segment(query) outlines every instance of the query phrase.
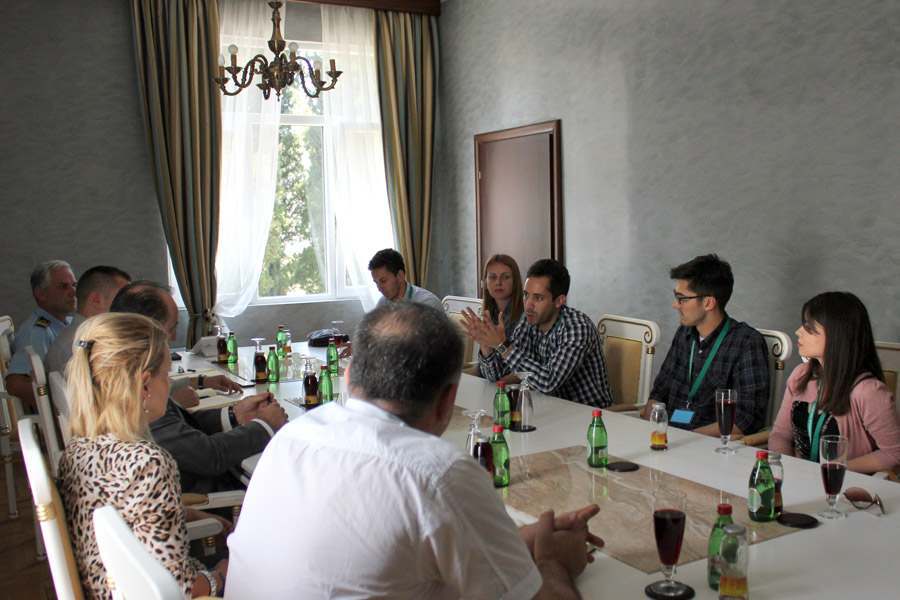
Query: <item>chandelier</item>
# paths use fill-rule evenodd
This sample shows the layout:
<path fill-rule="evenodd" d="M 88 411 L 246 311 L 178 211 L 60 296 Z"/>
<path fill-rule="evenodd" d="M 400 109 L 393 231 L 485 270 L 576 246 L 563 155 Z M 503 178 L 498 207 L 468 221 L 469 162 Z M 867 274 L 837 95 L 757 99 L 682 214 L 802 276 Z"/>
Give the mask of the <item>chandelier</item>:
<path fill-rule="evenodd" d="M 225 59 L 223 55 L 219 56 L 218 77 L 213 78 L 225 96 L 234 96 L 252 84 L 256 74 L 261 74 L 261 82 L 255 85 L 262 90 L 264 98 L 269 99 L 272 89 L 280 99 L 281 91 L 299 78 L 300 86 L 309 97 L 316 98 L 323 92 L 334 88 L 342 71 L 336 70 L 335 60 L 330 60 L 330 70 L 326 72 L 331 81 L 327 85 L 321 78 L 319 68 L 311 63 L 309 59 L 297 54 L 298 46 L 294 41 L 288 46 L 289 57 L 284 54 L 286 43 L 281 33 L 281 18 L 279 10 L 284 3 L 277 1 L 272 1 L 267 3 L 272 9 L 272 18 L 273 28 L 268 47 L 275 56 L 270 62 L 261 54 L 257 54 L 242 69 L 237 66 L 238 47 L 233 44 L 228 47 L 230 58 L 230 66 L 225 67 Z M 233 89 L 229 91 L 227 87 L 229 80 L 233 85 Z M 226 71 L 230 74 L 230 78 L 225 75 Z"/>

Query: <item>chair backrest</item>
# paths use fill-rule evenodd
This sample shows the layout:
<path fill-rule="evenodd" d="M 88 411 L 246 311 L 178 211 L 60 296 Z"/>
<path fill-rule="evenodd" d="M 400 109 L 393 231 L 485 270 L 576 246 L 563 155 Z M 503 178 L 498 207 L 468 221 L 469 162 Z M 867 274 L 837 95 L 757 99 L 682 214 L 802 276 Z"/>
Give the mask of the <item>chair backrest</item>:
<path fill-rule="evenodd" d="M 64 446 L 68 445 L 69 439 L 68 425 L 70 410 L 70 403 L 67 392 L 65 379 L 61 373 L 57 371 L 51 371 L 48 377 L 50 392 L 50 397 L 53 408 L 57 418 Z"/>
<path fill-rule="evenodd" d="M 660 336 L 660 330 L 658 324 L 652 321 L 611 314 L 605 314 L 599 319 L 597 327 L 603 344 L 603 350 L 609 382 L 615 404 L 643 404 L 648 400 L 651 386 L 652 364 L 656 346 Z"/>
<path fill-rule="evenodd" d="M 24 459 L 26 471 L 47 556 L 57 597 L 61 600 L 82 599 L 83 594 L 66 523 L 65 511 L 54 482 L 50 475 L 38 441 L 35 429 L 37 422 L 33 417 L 26 417 L 18 421 L 19 442 Z"/>
<path fill-rule="evenodd" d="M 0 376 L 6 377 L 8 366 L 12 356 L 12 351 L 14 340 L 14 328 L 11 324 L 7 325 L 0 324 Z"/>
<path fill-rule="evenodd" d="M 40 426 L 48 452 L 48 456 L 52 477 L 57 477 L 58 464 L 62 451 L 62 444 L 57 429 L 55 412 L 50 402 L 50 393 L 43 362 L 31 346 L 27 346 L 25 350 L 28 358 L 31 372 L 31 383 L 34 396 L 37 406 Z"/>
<path fill-rule="evenodd" d="M 793 355 L 793 344 L 791 338 L 785 333 L 777 330 L 757 329 L 766 341 L 770 381 L 770 394 L 765 425 L 770 427 L 778 413 L 786 379 L 785 372 L 785 363 Z"/>
<path fill-rule="evenodd" d="M 900 379 L 900 343 L 882 342 L 876 342 L 876 349 L 883 369 L 886 382 L 888 387 L 894 395 L 896 408 L 899 416 L 900 414 Z"/>
<path fill-rule="evenodd" d="M 442 301 L 442 305 L 446 315 L 458 325 L 465 345 L 464 350 L 464 363 L 470 363 L 477 362 L 478 346 L 466 334 L 462 326 L 464 309 L 469 308 L 479 316 L 482 314 L 482 304 L 481 299 L 455 296 L 445 296 Z"/>
<path fill-rule="evenodd" d="M 93 523 L 98 550 L 106 570 L 109 583 L 114 592 L 114 597 L 129 600 L 182 600 L 183 594 L 173 575 L 147 551 L 146 547 L 141 543 L 116 509 L 112 506 L 105 506 L 95 510 L 93 514 Z"/>

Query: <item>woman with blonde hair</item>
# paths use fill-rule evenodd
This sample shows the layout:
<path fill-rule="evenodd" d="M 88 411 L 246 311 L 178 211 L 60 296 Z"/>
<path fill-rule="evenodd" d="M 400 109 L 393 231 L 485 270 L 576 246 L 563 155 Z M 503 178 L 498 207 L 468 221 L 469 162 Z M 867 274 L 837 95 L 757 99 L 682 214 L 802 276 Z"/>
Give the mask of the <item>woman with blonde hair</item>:
<path fill-rule="evenodd" d="M 483 313 L 490 316 L 491 321 L 499 325 L 501 317 L 506 333 L 507 340 L 512 337 L 512 333 L 519 321 L 524 311 L 523 288 L 520 270 L 515 260 L 511 256 L 503 254 L 495 254 L 489 258 L 485 265 L 482 281 L 483 289 Z"/>
<path fill-rule="evenodd" d="M 90 597 L 106 598 L 112 596 L 94 536 L 92 516 L 95 509 L 105 505 L 114 505 L 141 542 L 171 572 L 188 596 L 221 594 L 227 562 L 223 561 L 211 573 L 188 555 L 188 543 L 178 470 L 172 456 L 150 439 L 148 424 L 164 414 L 169 388 L 169 370 L 171 363 L 167 333 L 154 321 L 139 314 L 109 313 L 87 319 L 76 331 L 72 357 L 67 368 L 68 393 L 72 403 L 70 423 L 71 439 L 60 460 L 60 487 L 83 586 Z"/>

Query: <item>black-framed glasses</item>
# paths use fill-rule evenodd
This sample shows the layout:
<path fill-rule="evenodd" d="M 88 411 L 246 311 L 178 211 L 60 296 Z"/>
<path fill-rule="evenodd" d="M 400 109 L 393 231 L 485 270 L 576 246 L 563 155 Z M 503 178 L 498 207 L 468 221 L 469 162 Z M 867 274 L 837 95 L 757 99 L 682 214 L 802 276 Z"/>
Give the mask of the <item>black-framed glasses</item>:
<path fill-rule="evenodd" d="M 851 487 L 844 491 L 843 495 L 852 506 L 858 510 L 866 510 L 876 504 L 880 510 L 882 515 L 887 514 L 884 505 L 880 497 L 876 493 L 874 496 L 864 489 L 857 487 Z"/>
<path fill-rule="evenodd" d="M 674 295 L 675 301 L 677 301 L 679 305 L 683 305 L 685 301 L 702 298 L 706 297 L 706 295 L 683 296 L 676 293 Z"/>

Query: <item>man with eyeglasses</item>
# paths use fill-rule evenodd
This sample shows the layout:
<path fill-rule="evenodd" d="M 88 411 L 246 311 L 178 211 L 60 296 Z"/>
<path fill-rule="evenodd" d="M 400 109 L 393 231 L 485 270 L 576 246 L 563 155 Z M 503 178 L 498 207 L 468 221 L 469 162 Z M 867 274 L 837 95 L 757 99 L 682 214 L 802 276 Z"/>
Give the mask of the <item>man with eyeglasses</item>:
<path fill-rule="evenodd" d="M 766 343 L 761 334 L 754 328 L 729 316 L 724 309 L 733 292 L 734 279 L 730 265 L 714 254 L 699 256 L 670 270 L 670 276 L 675 282 L 673 307 L 679 314 L 681 325 L 676 332 L 671 346 L 655 382 L 642 416 L 648 418 L 653 401 L 667 405 L 671 425 L 712 436 L 720 435 L 716 418 L 715 389 L 733 389 L 736 393 L 737 399 L 734 435 L 754 433 L 764 426 L 769 399 L 769 374 Z"/>

